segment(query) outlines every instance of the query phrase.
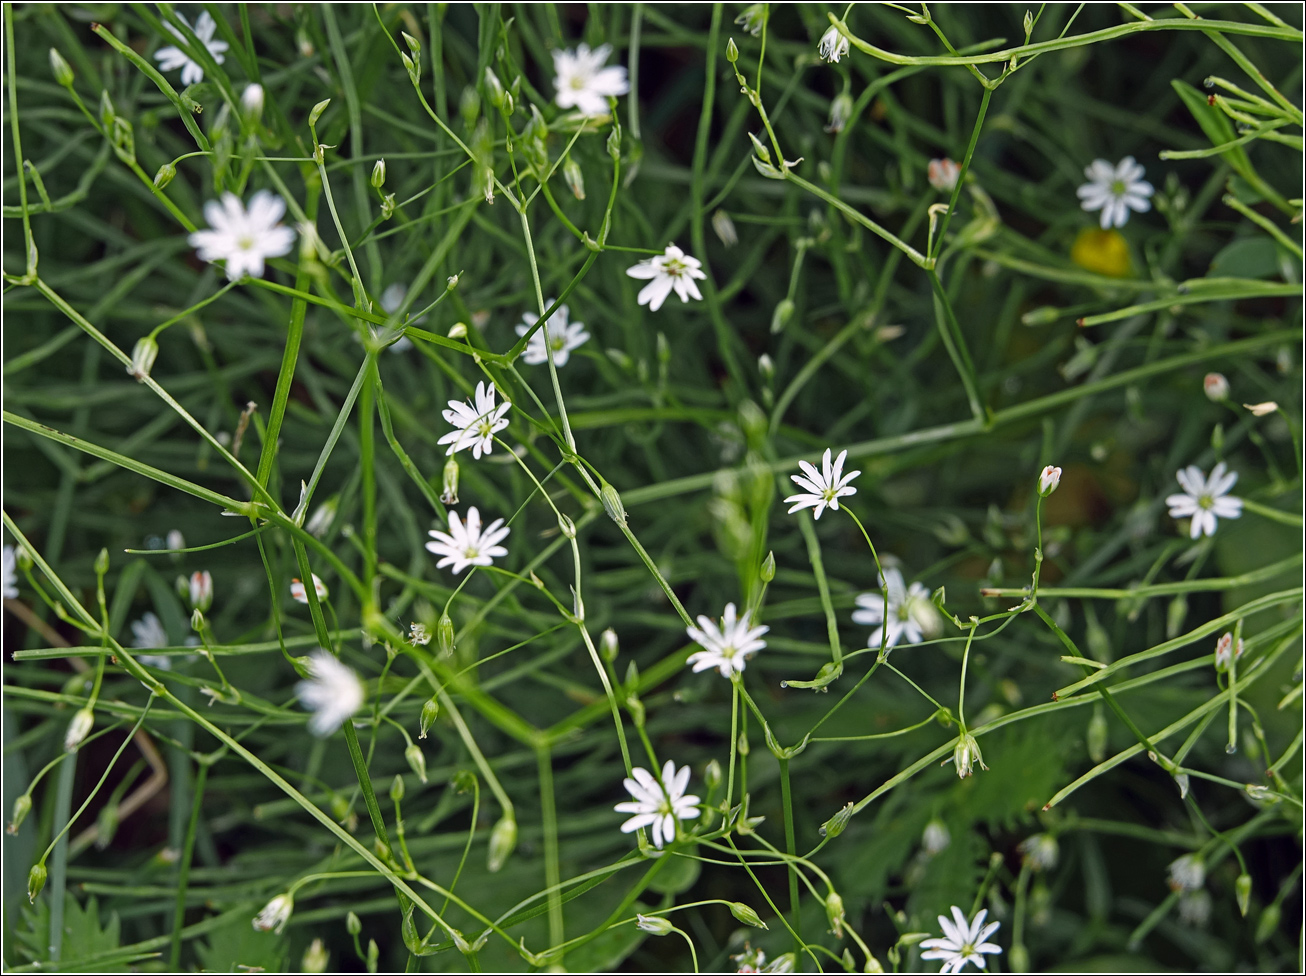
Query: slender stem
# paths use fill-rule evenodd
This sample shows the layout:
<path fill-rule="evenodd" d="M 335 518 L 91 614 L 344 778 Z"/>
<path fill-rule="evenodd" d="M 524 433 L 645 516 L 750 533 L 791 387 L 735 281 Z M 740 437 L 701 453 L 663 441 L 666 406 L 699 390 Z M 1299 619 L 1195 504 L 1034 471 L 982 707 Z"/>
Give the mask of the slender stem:
<path fill-rule="evenodd" d="M 181 946 L 186 904 L 186 896 L 199 820 L 203 804 L 205 786 L 209 769 L 209 763 L 200 763 L 193 785 L 193 804 L 180 857 L 180 869 L 177 881 L 177 888 L 169 953 L 169 967 L 174 971 L 180 971 Z"/>
<path fill-rule="evenodd" d="M 548 920 L 551 945 L 560 946 L 565 940 L 562 907 L 556 807 L 551 756 L 547 744 L 542 740 L 536 750 L 540 782 L 546 879 L 549 890 L 548 907 Z M 552 963 L 560 965 L 562 956 L 560 951 Z"/>

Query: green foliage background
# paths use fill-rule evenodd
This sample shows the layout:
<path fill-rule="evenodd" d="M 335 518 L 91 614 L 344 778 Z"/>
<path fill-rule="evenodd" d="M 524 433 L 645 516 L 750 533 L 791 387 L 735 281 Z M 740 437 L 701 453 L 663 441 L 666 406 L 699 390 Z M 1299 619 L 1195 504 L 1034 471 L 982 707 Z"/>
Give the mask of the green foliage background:
<path fill-rule="evenodd" d="M 926 970 L 912 941 L 953 904 L 1000 919 L 998 968 L 1293 970 L 1300 964 L 1301 692 L 1301 42 L 1299 6 L 1212 4 L 1142 13 L 1127 5 L 1039 8 L 1030 41 L 1016 5 L 772 6 L 763 41 L 732 22 L 743 5 L 208 5 L 231 49 L 187 91 L 160 86 L 153 59 L 182 5 L 5 5 L 4 360 L 6 537 L 40 557 L 5 616 L 5 805 L 52 759 L 100 661 L 106 661 L 94 737 L 35 786 L 31 816 L 4 844 L 5 964 L 13 970 L 297 968 L 311 939 L 324 939 L 333 969 L 394 969 L 686 969 L 725 970 L 747 942 L 773 959 L 805 941 L 804 969 L 868 966 L 854 938 L 829 934 L 820 871 L 843 899 L 846 924 L 885 967 Z M 733 784 L 758 832 L 721 832 L 650 862 L 618 828 L 626 767 L 612 721 L 617 709 L 634 764 L 653 768 L 639 741 L 694 771 L 691 791 L 707 798 L 705 764 L 734 758 L 730 682 L 682 666 L 692 648 L 672 596 L 691 617 L 747 603 L 772 630 L 742 679 L 759 711 L 740 709 L 748 755 Z M 516 407 L 504 436 L 549 491 L 550 506 L 504 449 L 461 465 L 461 501 L 513 522 L 506 568 L 542 583 L 477 572 L 463 588 L 423 550 L 427 529 L 444 524 L 440 409 L 491 376 Z M 859 493 L 846 500 L 881 554 L 932 589 L 956 622 L 880 664 L 849 612 L 877 579 L 865 540 L 846 512 L 786 515 L 789 473 L 827 447 L 848 448 Z M 277 190 L 313 217 L 323 248 L 271 261 L 265 281 L 235 284 L 194 256 L 184 229 L 220 191 Z M 415 872 L 365 861 L 373 826 L 343 735 L 314 740 L 294 699 L 294 661 L 323 642 L 369 682 L 358 731 L 378 810 L 394 838 L 393 778 L 403 776 L 402 820 Z M 1097 224 L 1074 196 L 1088 162 L 1132 155 L 1147 167 L 1155 207 L 1123 227 L 1130 268 L 1112 277 L 1069 260 L 1077 235 Z M 633 80 L 612 121 L 577 129 L 553 104 L 552 49 L 609 43 Z M 593 337 L 557 375 L 576 454 L 571 454 L 548 369 L 509 362 L 518 323 L 560 294 Z M 1178 468 L 1227 460 L 1249 509 L 1195 543 L 1165 513 Z M 704 301 L 640 308 L 628 266 L 674 242 L 705 263 Z M 208 624 L 225 681 L 183 641 L 192 632 L 172 579 L 207 568 L 216 583 Z M 1165 868 L 1188 851 L 1207 860 L 1210 918 L 1184 925 Z M 410 285 L 410 351 L 386 351 L 366 338 L 387 316 L 374 304 L 390 284 Z M 967 710 L 989 769 L 962 780 L 949 765 L 964 654 Z M 465 955 L 391 883 L 402 876 L 471 944 L 484 929 L 466 907 L 511 924 Z M 129 623 L 154 610 L 174 646 L 166 673 L 133 661 Z M 1231 733 L 1228 682 L 1211 668 L 1214 638 L 1237 623 L 1248 645 Z M 1046 463 L 1064 467 L 1060 489 L 1042 504 L 1041 620 L 1021 593 L 1035 568 L 1037 473 Z M 254 933 L 249 921 L 269 899 L 310 875 L 284 934 Z M 485 862 L 503 791 L 511 799 L 520 839 L 500 871 Z M 301 482 L 317 478 L 309 513 L 328 500 L 337 512 L 317 543 L 293 522 Z M 124 370 L 136 340 L 172 319 L 147 386 Z M 446 605 L 457 634 L 451 655 L 402 642 L 411 620 L 434 630 Z M 286 594 L 310 562 L 332 593 L 317 621 Z M 942 155 L 967 164 L 947 219 L 925 168 Z M 1038 831 L 1058 836 L 1061 863 L 1044 873 L 1023 865 L 1018 843 Z M 1076 694 L 1074 655 L 1108 665 L 1183 636 L 1161 656 L 1130 660 Z M 75 814 L 42 894 L 28 906 L 24 876 Z M 831 14 L 861 41 L 836 65 L 815 57 Z M 633 927 L 633 913 L 703 902 L 668 914 L 684 935 L 653 939 Z M 198 552 L 142 555 L 175 528 L 196 548 L 262 527 L 258 536 Z M 611 626 L 621 646 L 603 684 L 585 644 Z M 267 90 L 262 123 L 240 119 L 237 99 L 252 79 Z M 152 773 L 168 782 L 122 818 L 111 814 Z M 1228 404 L 1203 397 L 1202 375 L 1220 370 L 1234 389 Z M 416 90 L 401 60 L 401 29 L 421 41 Z M 1190 717 L 1150 762 L 1139 739 Z M 952 843 L 930 858 L 920 836 L 936 818 Z M 786 849 L 813 886 L 792 906 Z M 722 901 L 751 905 L 770 928 L 745 929 Z M 418 740 L 419 712 L 440 687 L 441 717 Z M 837 838 L 819 830 L 847 802 L 859 810 Z M 425 750 L 426 784 L 404 762 L 408 736 Z M 487 67 L 514 94 L 511 112 L 493 105 Z M 51 80 L 50 46 L 72 66 L 70 89 Z M 626 524 L 605 515 L 599 484 L 619 492 Z M 853 100 L 843 131 L 829 132 L 832 99 Z M 563 179 L 564 155 L 584 174 L 584 200 Z M 583 584 L 584 625 L 567 620 L 572 587 Z M 575 561 L 551 505 L 578 526 Z M 719 212 L 737 228 L 733 247 L 712 231 Z M 1237 405 L 1273 400 L 1281 411 L 1259 418 Z M 1241 873 L 1252 883 L 1245 914 L 1234 897 Z M 250 502 L 258 479 L 278 506 Z M 1015 60 L 965 62 L 1017 47 Z M 1110 685 L 1127 725 L 1097 692 Z"/>

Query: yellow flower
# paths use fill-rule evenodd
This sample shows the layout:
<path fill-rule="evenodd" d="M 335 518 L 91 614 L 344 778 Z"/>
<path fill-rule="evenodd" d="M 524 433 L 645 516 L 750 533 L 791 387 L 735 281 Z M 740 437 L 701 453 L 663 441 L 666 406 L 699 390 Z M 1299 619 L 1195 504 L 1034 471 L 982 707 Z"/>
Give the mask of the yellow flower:
<path fill-rule="evenodd" d="M 1124 237 L 1115 230 L 1104 230 L 1096 228 L 1085 228 L 1077 236 L 1070 253 L 1071 260 L 1087 270 L 1111 277 L 1125 277 L 1131 275 L 1132 265 L 1128 244 Z"/>

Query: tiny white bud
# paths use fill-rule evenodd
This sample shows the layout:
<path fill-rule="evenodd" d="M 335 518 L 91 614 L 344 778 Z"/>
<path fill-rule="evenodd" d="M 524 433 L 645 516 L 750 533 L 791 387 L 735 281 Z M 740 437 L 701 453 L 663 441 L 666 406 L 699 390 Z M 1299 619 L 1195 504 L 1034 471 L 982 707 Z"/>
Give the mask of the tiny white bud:
<path fill-rule="evenodd" d="M 607 628 L 602 633 L 600 637 L 600 644 L 599 649 L 602 656 L 607 662 L 614 662 L 618 656 L 619 650 L 618 636 L 613 628 Z"/>
<path fill-rule="evenodd" d="M 375 162 L 370 179 L 370 183 L 372 187 L 379 190 L 383 187 L 386 179 L 386 164 L 383 158 Z"/>
<path fill-rule="evenodd" d="M 65 752 L 75 752 L 94 726 L 94 715 L 92 709 L 88 706 L 79 710 L 70 722 L 66 732 L 64 743 Z"/>
<path fill-rule="evenodd" d="M 1203 384 L 1205 395 L 1214 402 L 1221 402 L 1228 398 L 1230 391 L 1230 386 L 1228 380 L 1223 374 L 1216 372 L 1210 372 L 1204 378 Z"/>
<path fill-rule="evenodd" d="M 329 954 L 321 938 L 315 938 L 304 953 L 301 962 L 301 968 L 303 972 L 313 974 L 328 972 Z"/>
<path fill-rule="evenodd" d="M 208 570 L 194 572 L 191 576 L 189 581 L 188 592 L 190 603 L 193 609 L 205 611 L 211 606 L 213 599 L 213 580 Z"/>
<path fill-rule="evenodd" d="M 517 826 L 514 815 L 506 813 L 496 824 L 492 831 L 488 846 L 487 869 L 492 873 L 500 870 L 515 847 L 517 839 Z"/>
<path fill-rule="evenodd" d="M 713 230 L 724 245 L 728 248 L 735 246 L 738 242 L 738 235 L 732 219 L 726 211 L 718 209 L 714 213 L 711 219 Z"/>
<path fill-rule="evenodd" d="M 260 931 L 274 931 L 279 934 L 283 929 L 293 910 L 293 898 L 288 892 L 276 896 L 256 915 L 252 922 L 254 929 Z"/>
<path fill-rule="evenodd" d="M 158 344 L 152 335 L 147 335 L 138 340 L 133 350 L 131 364 L 126 371 L 139 382 L 142 382 L 149 376 L 159 350 Z"/>
<path fill-rule="evenodd" d="M 1044 468 L 1039 477 L 1039 485 L 1038 489 L 1041 496 L 1046 497 L 1056 490 L 1059 484 L 1062 472 L 1062 468 L 1049 465 Z"/>
<path fill-rule="evenodd" d="M 941 192 L 951 192 L 955 187 L 960 174 L 960 166 L 950 159 L 945 157 L 930 160 L 927 170 L 927 177 L 931 186 Z"/>
<path fill-rule="evenodd" d="M 257 123 L 261 117 L 263 111 L 265 96 L 263 86 L 256 83 L 250 83 L 244 90 L 241 97 L 241 112 L 251 124 Z"/>

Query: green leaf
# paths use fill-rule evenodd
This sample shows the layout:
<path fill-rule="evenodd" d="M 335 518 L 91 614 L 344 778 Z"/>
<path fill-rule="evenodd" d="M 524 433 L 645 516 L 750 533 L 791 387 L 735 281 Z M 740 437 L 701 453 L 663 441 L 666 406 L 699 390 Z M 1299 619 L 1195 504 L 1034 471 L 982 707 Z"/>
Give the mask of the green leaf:
<path fill-rule="evenodd" d="M 273 932 L 262 932 L 254 929 L 250 921 L 256 909 L 251 909 L 248 919 L 238 914 L 228 923 L 212 931 L 205 942 L 197 945 L 197 953 L 201 967 L 205 971 L 227 973 L 256 971 L 255 966 L 263 971 L 274 972 L 283 971 L 286 949 L 284 938 Z"/>
<path fill-rule="evenodd" d="M 101 926 L 96 898 L 92 897 L 83 908 L 71 893 L 65 893 L 63 935 L 58 970 L 62 972 L 125 971 L 125 964 L 116 965 L 91 961 L 93 957 L 112 952 L 119 948 L 119 920 L 116 913 L 111 914 L 107 926 Z M 40 898 L 34 906 L 23 906 L 21 923 L 15 934 L 20 953 L 34 963 L 51 963 L 49 931 L 50 919 L 49 898 Z"/>
<path fill-rule="evenodd" d="M 1264 278 L 1278 275 L 1279 265 L 1279 248 L 1272 239 L 1259 235 L 1233 241 L 1216 254 L 1211 263 L 1210 274 L 1225 277 L 1250 278 Z"/>

